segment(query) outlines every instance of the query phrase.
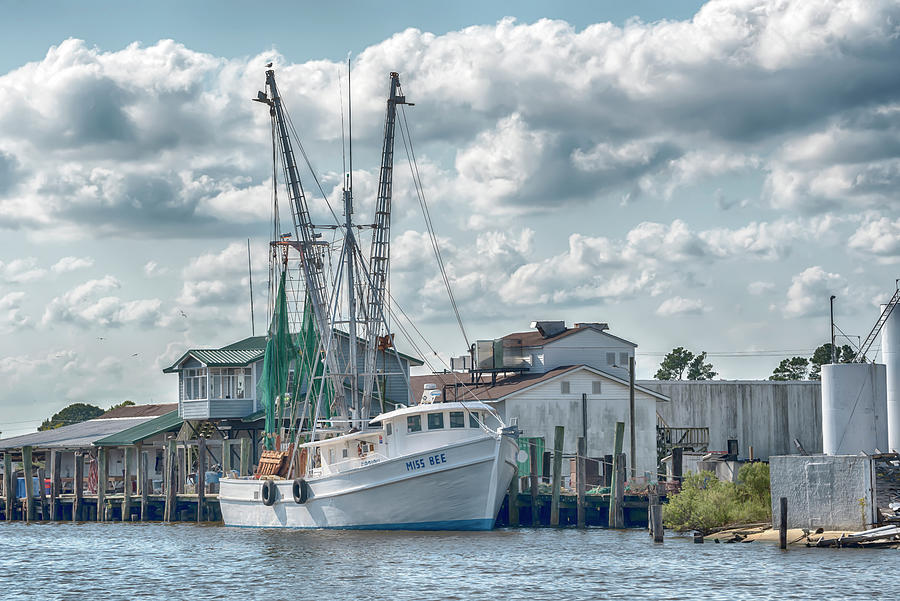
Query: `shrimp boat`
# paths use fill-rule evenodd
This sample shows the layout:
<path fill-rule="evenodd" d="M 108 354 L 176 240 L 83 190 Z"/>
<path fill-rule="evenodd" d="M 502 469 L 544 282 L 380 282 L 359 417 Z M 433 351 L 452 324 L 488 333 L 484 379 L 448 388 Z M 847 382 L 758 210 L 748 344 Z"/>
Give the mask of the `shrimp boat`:
<path fill-rule="evenodd" d="M 393 150 L 398 106 L 406 105 L 397 73 L 391 73 L 374 222 L 363 225 L 353 223 L 352 166 L 344 172 L 343 221 L 325 226 L 313 226 L 293 147 L 296 134 L 276 85 L 274 69 L 266 70 L 266 88 L 253 99 L 268 106 L 272 123 L 273 155 L 279 157 L 290 205 L 293 234 L 281 234 L 276 181 L 273 236 L 270 257 L 272 307 L 263 371 L 257 390 L 266 412 L 266 438 L 256 475 L 220 479 L 219 501 L 225 525 L 242 527 L 445 530 L 491 530 L 509 484 L 517 469 L 517 428 L 507 427 L 489 405 L 478 402 L 443 402 L 439 391 L 427 389 L 418 403 L 408 403 L 412 394 L 408 371 L 403 369 L 389 329 L 389 296 L 388 291 Z M 360 249 L 360 231 L 371 229 L 371 245 L 367 261 Z M 340 244 L 323 240 L 323 231 L 342 238 Z M 396 401 L 398 381 L 407 402 Z M 286 291 L 294 282 L 301 290 Z"/>

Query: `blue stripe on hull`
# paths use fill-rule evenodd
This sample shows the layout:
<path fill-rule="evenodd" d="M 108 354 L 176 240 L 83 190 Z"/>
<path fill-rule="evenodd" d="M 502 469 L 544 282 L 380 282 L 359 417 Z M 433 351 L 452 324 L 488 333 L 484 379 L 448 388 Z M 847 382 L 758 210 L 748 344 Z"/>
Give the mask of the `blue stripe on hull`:
<path fill-rule="evenodd" d="M 235 527 L 270 529 L 274 528 L 297 529 L 326 529 L 349 530 L 404 530 L 437 531 L 447 530 L 458 531 L 478 531 L 493 530 L 495 519 L 470 519 L 468 520 L 453 520 L 406 523 L 359 525 L 335 526 L 254 526 L 240 525 Z"/>

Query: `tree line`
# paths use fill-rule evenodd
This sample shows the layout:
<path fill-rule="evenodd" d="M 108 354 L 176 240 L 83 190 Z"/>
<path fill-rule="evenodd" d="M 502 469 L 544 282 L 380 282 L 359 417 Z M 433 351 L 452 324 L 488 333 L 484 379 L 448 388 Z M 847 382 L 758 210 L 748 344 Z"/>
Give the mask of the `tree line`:
<path fill-rule="evenodd" d="M 711 380 L 718 374 L 707 360 L 707 355 L 705 351 L 696 354 L 682 347 L 677 347 L 666 354 L 654 376 L 658 380 Z M 768 379 L 774 381 L 821 380 L 821 367 L 832 362 L 832 343 L 826 343 L 819 346 L 810 357 L 796 356 L 782 359 Z M 837 363 L 849 363 L 853 361 L 855 353 L 849 344 L 835 347 L 835 358 Z"/>

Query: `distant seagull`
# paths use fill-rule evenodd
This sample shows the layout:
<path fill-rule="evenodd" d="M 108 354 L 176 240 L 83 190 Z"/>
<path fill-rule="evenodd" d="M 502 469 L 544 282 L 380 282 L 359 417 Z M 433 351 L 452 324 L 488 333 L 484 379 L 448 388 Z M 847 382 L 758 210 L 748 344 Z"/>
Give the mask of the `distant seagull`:
<path fill-rule="evenodd" d="M 96 339 L 101 341 L 106 339 L 103 337 L 96 337 L 98 338 Z"/>
<path fill-rule="evenodd" d="M 140 353 L 135 353 L 130 356 L 134 357 L 137 357 L 139 354 Z"/>
<path fill-rule="evenodd" d="M 274 63 L 270 62 L 266 64 L 266 66 L 267 68 L 271 68 L 273 64 Z"/>
<path fill-rule="evenodd" d="M 187 318 L 188 316 L 183 310 L 179 310 L 182 317 Z"/>

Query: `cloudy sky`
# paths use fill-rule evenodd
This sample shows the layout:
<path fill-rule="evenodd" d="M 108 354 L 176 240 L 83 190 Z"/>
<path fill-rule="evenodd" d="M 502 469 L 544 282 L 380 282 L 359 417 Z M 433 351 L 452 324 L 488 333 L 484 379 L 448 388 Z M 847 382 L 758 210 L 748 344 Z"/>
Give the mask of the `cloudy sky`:
<path fill-rule="evenodd" d="M 365 2 L 346 12 L 316 4 L 268 3 L 266 12 L 245 3 L 51 3 L 4 2 L 0 30 L 0 371 L 0 430 L 6 435 L 33 430 L 39 421 L 70 402 L 176 401 L 176 380 L 160 371 L 189 347 L 218 347 L 251 334 L 246 245 L 251 240 L 258 331 L 265 328 L 266 243 L 271 229 L 271 151 L 267 111 L 249 100 L 264 85 L 264 64 L 272 60 L 293 120 L 331 200 L 341 179 L 341 88 L 346 52 L 352 53 L 355 191 L 361 214 L 372 208 L 389 71 L 401 73 L 419 170 L 469 337 L 490 338 L 526 328 L 532 319 L 609 322 L 613 333 L 638 343 L 638 377 L 651 377 L 665 351 L 679 345 L 708 351 L 722 378 L 764 379 L 783 356 L 809 353 L 828 338 L 828 296 L 837 295 L 836 322 L 850 336 L 866 336 L 900 274 L 900 6 L 896 2 L 846 1 L 715 0 L 710 2 L 573 2 L 547 10 L 536 3 L 393 3 L 390 14 Z M 398 147 L 394 198 L 393 293 L 444 357 L 465 351 L 429 249 L 404 153 Z M 318 219 L 326 217 L 319 197 L 311 201 Z"/>

